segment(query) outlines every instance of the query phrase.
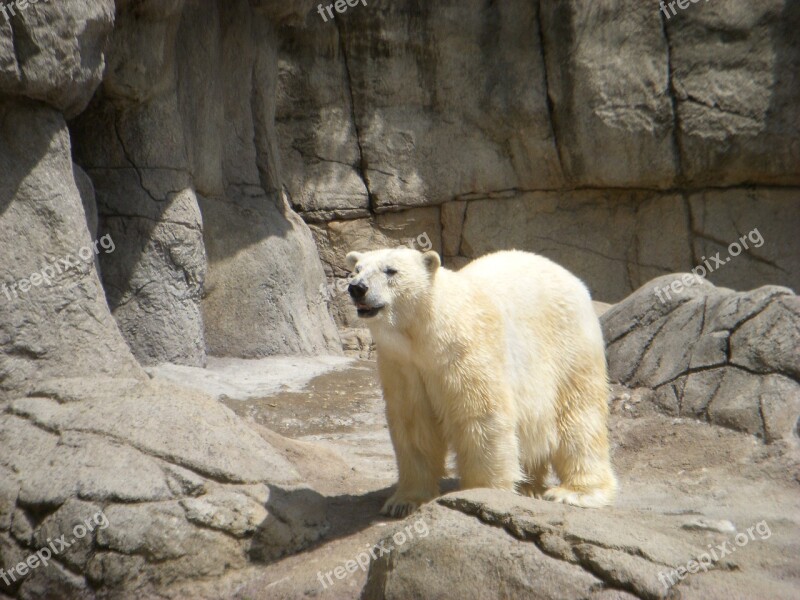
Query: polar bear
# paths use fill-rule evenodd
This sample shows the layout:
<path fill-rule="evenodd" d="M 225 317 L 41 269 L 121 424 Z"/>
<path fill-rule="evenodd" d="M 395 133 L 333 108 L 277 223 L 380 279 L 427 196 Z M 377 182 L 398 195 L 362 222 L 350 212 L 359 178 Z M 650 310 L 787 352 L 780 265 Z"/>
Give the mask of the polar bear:
<path fill-rule="evenodd" d="M 387 419 L 399 471 L 398 486 L 381 510 L 382 514 L 403 517 L 438 495 L 448 449 L 454 450 L 462 489 L 485 487 L 509 490 L 582 507 L 598 507 L 612 503 L 618 487 L 610 462 L 607 432 L 608 386 L 602 332 L 585 285 L 570 272 L 544 257 L 522 251 L 501 251 L 479 258 L 456 272 L 442 267 L 438 253 L 401 248 L 349 253 L 346 259 L 352 275 L 348 290 L 359 316 L 366 320 L 376 345 L 379 374 L 386 404 Z M 545 483 L 551 463 L 561 483 L 546 490 Z"/>

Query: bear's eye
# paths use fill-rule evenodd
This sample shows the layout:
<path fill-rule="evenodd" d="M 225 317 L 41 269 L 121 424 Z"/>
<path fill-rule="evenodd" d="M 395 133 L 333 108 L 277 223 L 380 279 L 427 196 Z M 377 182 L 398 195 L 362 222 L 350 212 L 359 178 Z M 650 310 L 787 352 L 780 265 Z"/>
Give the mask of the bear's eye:
<path fill-rule="evenodd" d="M 362 267 L 360 266 L 356 266 L 354 270 L 354 271 L 357 275 L 362 269 Z"/>
<path fill-rule="evenodd" d="M 392 276 L 397 274 L 397 270 L 390 267 L 387 267 L 384 271 L 386 275 L 391 277 Z"/>

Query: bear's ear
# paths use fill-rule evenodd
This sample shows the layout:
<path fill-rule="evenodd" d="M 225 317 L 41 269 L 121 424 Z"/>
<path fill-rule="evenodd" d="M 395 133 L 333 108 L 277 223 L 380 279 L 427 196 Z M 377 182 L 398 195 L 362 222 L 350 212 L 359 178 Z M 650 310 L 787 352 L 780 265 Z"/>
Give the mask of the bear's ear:
<path fill-rule="evenodd" d="M 422 254 L 423 263 L 429 272 L 434 273 L 441 265 L 441 261 L 439 255 L 434 251 L 429 251 Z"/>
<path fill-rule="evenodd" d="M 352 270 L 360 259 L 362 255 L 358 252 L 353 251 L 347 254 L 346 258 L 346 262 L 350 270 Z"/>

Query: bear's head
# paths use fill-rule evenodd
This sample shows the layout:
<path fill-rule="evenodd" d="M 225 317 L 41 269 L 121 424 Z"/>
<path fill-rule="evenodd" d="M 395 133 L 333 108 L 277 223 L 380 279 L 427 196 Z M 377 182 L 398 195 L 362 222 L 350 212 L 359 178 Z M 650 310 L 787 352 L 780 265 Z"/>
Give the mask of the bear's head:
<path fill-rule="evenodd" d="M 349 269 L 353 272 L 348 291 L 360 317 L 384 320 L 395 326 L 414 319 L 422 303 L 428 299 L 433 278 L 441 263 L 439 255 L 432 250 L 424 253 L 408 248 L 374 250 L 367 252 L 350 252 L 346 258 Z"/>

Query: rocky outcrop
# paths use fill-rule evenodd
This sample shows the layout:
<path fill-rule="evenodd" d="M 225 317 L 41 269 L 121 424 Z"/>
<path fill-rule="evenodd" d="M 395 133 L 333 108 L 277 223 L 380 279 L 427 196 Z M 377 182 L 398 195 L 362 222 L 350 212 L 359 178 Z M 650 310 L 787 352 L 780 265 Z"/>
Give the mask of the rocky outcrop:
<path fill-rule="evenodd" d="M 24 7 L 13 6 L 9 3 L 0 22 L 0 95 L 22 98 L 47 104 L 69 119 L 83 111 L 103 76 L 105 65 L 105 44 L 114 24 L 114 2 L 110 0 L 94 0 L 89 2 L 67 1 L 35 5 L 26 2 Z"/>
<path fill-rule="evenodd" d="M 363 599 L 406 598 L 428 594 L 446 597 L 485 598 L 527 597 L 534 598 L 665 598 L 670 586 L 660 583 L 658 575 L 670 564 L 685 564 L 703 552 L 703 546 L 675 535 L 674 519 L 656 516 L 631 522 L 623 515 L 608 511 L 579 511 L 557 504 L 521 498 L 512 494 L 482 490 L 455 494 L 443 498 L 420 513 L 413 521 L 422 521 L 433 534 L 422 538 L 415 536 L 413 528 L 407 535 L 415 538 L 410 545 L 400 545 L 395 533 L 383 537 L 387 546 L 392 547 L 392 554 L 380 558 L 372 567 Z M 457 574 L 443 570 L 457 558 L 461 574 L 476 573 L 474 577 L 461 579 Z M 424 569 L 426 557 L 436 556 L 438 561 Z M 463 540 L 467 547 L 454 546 L 451 540 Z M 611 589 L 628 591 L 615 596 L 608 595 Z"/>
<path fill-rule="evenodd" d="M 610 379 L 633 388 L 645 387 L 653 390 L 652 401 L 669 414 L 692 417 L 753 434 L 768 442 L 786 440 L 796 444 L 800 435 L 800 358 L 797 353 L 800 341 L 800 298 L 786 288 L 767 286 L 746 293 L 717 287 L 691 274 L 657 277 L 601 317 L 607 348 Z"/>
<path fill-rule="evenodd" d="M 15 575 L 7 586 L 0 579 L 0 591 L 23 598 L 50 597 L 54 590 L 71 590 L 69 597 L 94 597 L 97 592 L 146 597 L 157 587 L 179 581 L 220 575 L 253 563 L 264 563 L 300 549 L 319 538 L 327 527 L 322 496 L 312 491 L 284 456 L 213 398 L 169 384 L 117 379 L 63 379 L 43 381 L 25 396 L 11 399 L 0 417 L 0 564 L 8 571 L 64 533 L 68 546 L 56 547 L 50 563 Z"/>
<path fill-rule="evenodd" d="M 113 4 L 107 1 L 85 3 L 67 2 L 25 7 L 0 20 L 0 161 L 3 173 L 0 183 L 0 392 L 25 389 L 38 377 L 82 376 L 118 374 L 129 377 L 143 377 L 108 311 L 96 267 L 96 256 L 107 251 L 96 245 L 86 222 L 92 220 L 91 184 L 71 162 L 71 139 L 64 119 L 82 112 L 100 81 L 105 66 L 103 48 L 113 24 Z"/>
<path fill-rule="evenodd" d="M 310 232 L 281 195 L 271 108 L 276 74 L 273 22 L 296 19 L 297 13 L 249 3 L 122 2 L 30 2 L 0 20 L 0 161 L 0 403 L 0 597 L 37 598 L 145 597 L 170 584 L 218 576 L 298 551 L 319 538 L 327 528 L 324 503 L 277 448 L 281 437 L 262 438 L 216 400 L 196 391 L 151 381 L 139 364 L 163 361 L 204 365 L 207 351 L 237 355 L 340 352 L 337 330 L 317 289 L 325 278 Z M 194 109 L 194 98 L 208 98 L 209 113 Z M 224 72 L 231 80 L 208 80 L 208 71 Z"/>
<path fill-rule="evenodd" d="M 107 54 L 109 63 L 102 86 L 88 110 L 72 123 L 76 160 L 85 169 L 95 184 L 101 230 L 113 236 L 118 249 L 101 260 L 103 278 L 112 312 L 138 360 L 145 364 L 162 361 L 203 365 L 206 351 L 200 305 L 206 269 L 202 220 L 187 158 L 174 82 L 175 56 L 174 38 L 183 3 L 172 3 L 159 7 L 154 3 L 119 10 Z"/>
<path fill-rule="evenodd" d="M 738 549 L 733 542 L 724 541 L 725 553 L 709 542 L 714 526 L 703 522 L 701 528 L 685 527 L 686 516 L 608 509 L 595 512 L 489 490 L 476 490 L 448 495 L 427 506 L 382 537 L 376 547 L 384 550 L 372 565 L 362 599 L 373 600 L 430 597 L 478 599 L 519 597 L 538 598 L 656 599 L 669 597 L 692 598 L 723 598 L 734 589 L 743 597 L 764 595 L 777 598 L 792 598 L 792 585 L 775 575 L 768 577 L 754 571 L 733 553 Z M 765 520 L 742 538 L 734 538 L 740 548 L 750 543 L 761 556 L 777 557 L 781 548 L 763 548 L 773 533 Z M 688 573 L 698 574 L 683 582 Z"/>
<path fill-rule="evenodd" d="M 103 249 L 82 260 L 87 302 L 107 301 L 124 340 L 140 363 L 204 364 L 207 355 L 261 356 L 278 353 L 338 353 L 342 345 L 319 289 L 325 278 L 310 232 L 283 197 L 274 117 L 277 75 L 276 26 L 296 22 L 305 9 L 300 3 L 286 10 L 245 3 L 159 2 L 97 2 L 28 3 L 10 8 L 0 24 L 0 95 L 4 116 L 2 156 L 9 175 L 3 182 L 4 229 L 29 234 L 2 257 L 27 256 L 3 263 L 3 282 L 29 288 L 28 275 L 40 282 L 37 271 L 103 237 Z M 76 305 L 71 315 L 60 315 L 65 329 L 88 318 L 94 321 L 81 327 L 98 341 L 93 352 L 122 370 L 119 360 L 132 362 L 117 333 L 103 333 L 105 307 L 92 307 L 69 292 L 62 303 Z M 9 287 L 8 301 L 16 304 L 4 337 L 16 362 L 56 355 L 51 343 L 25 349 L 20 337 L 21 322 L 43 325 L 40 310 L 16 301 L 16 288 Z M 60 221 L 58 199 L 71 197 L 81 201 Z M 44 248 L 43 240 L 61 235 L 71 243 Z M 76 338 L 69 349 L 78 360 L 83 356 Z M 99 272 L 103 287 L 87 288 Z M 21 213 L 27 210 L 41 220 L 41 227 Z M 61 295 L 62 287 L 52 288 L 48 276 L 47 293 Z M 52 216 L 43 205 L 36 209 L 34 202 L 53 204 Z M 29 141 L 21 130 L 36 132 Z M 41 332 L 41 341 L 53 334 Z"/>

